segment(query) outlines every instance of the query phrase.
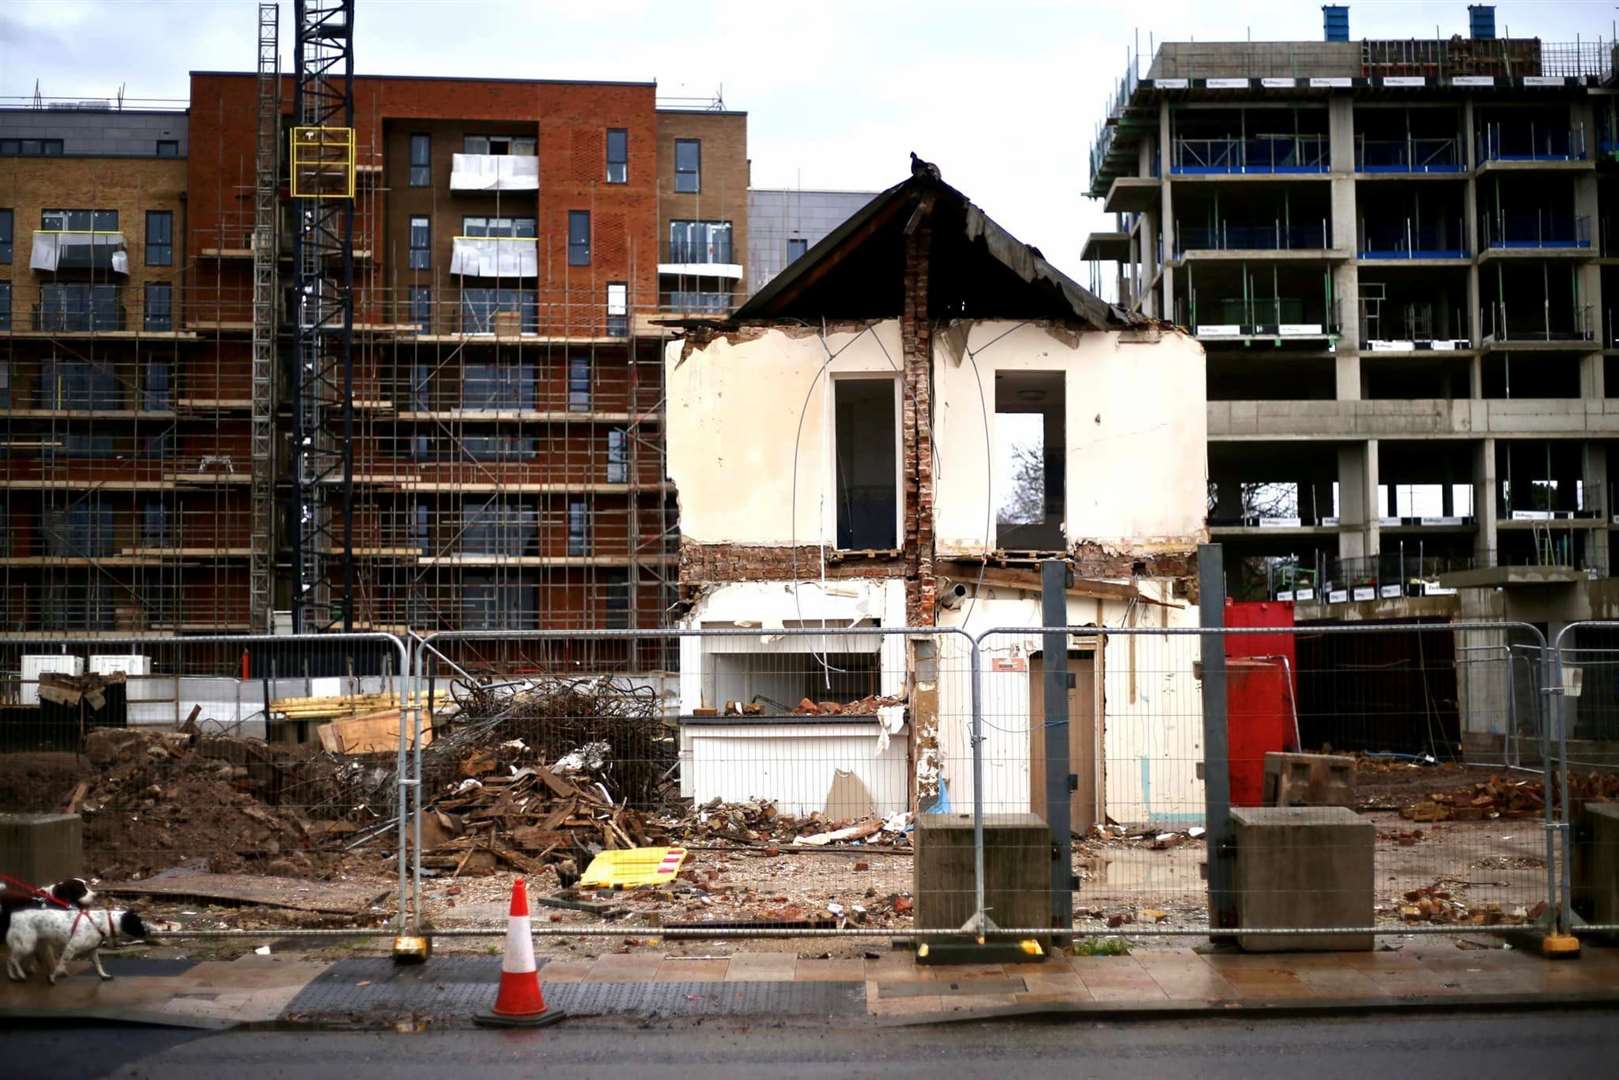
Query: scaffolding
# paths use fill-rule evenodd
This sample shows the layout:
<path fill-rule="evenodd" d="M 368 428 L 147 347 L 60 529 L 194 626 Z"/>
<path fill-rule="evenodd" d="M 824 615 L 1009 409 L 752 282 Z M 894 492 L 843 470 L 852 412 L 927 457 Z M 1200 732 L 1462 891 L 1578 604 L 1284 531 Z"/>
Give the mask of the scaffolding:
<path fill-rule="evenodd" d="M 258 5 L 257 115 L 252 253 L 253 261 L 253 322 L 251 388 L 251 487 L 250 622 L 254 633 L 269 633 L 273 596 L 275 491 L 273 445 L 276 324 L 277 211 L 279 180 L 276 157 L 280 141 L 280 80 L 278 46 L 279 4 L 272 2 Z"/>

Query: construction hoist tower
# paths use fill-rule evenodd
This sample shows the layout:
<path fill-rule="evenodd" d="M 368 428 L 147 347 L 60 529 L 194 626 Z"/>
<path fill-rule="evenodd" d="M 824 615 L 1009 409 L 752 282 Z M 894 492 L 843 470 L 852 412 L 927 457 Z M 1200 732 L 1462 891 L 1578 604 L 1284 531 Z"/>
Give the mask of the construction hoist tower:
<path fill-rule="evenodd" d="M 273 440 L 275 398 L 277 218 L 279 177 L 278 162 L 280 107 L 280 76 L 278 46 L 279 6 L 272 2 L 258 5 L 257 115 L 254 195 L 251 400 L 251 458 L 250 630 L 254 633 L 269 633 L 273 595 L 275 494 Z"/>
<path fill-rule="evenodd" d="M 295 634 L 353 626 L 352 503 L 353 473 L 353 248 L 355 169 L 353 77 L 353 0 L 296 0 L 294 125 L 290 134 L 289 171 L 294 221 L 293 249 L 297 345 L 292 369 L 294 510 L 292 615 Z M 334 585 L 331 561 L 341 559 Z"/>

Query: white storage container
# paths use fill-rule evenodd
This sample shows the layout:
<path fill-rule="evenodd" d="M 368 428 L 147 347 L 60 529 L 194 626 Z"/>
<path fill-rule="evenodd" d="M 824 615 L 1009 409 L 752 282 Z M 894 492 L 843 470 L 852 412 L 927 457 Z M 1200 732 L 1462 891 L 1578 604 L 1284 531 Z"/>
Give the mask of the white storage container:
<path fill-rule="evenodd" d="M 43 673 L 56 673 L 77 676 L 83 674 L 84 662 L 81 657 L 57 654 L 30 654 L 22 656 L 22 671 L 21 703 L 27 705 L 38 705 L 40 700 L 38 689 L 39 676 Z"/>

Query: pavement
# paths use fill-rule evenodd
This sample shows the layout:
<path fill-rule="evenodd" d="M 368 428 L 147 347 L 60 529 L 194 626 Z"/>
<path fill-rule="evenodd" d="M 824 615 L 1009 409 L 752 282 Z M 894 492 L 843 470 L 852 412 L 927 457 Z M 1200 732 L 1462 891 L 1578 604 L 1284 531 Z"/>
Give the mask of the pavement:
<path fill-rule="evenodd" d="M 1399 948 L 1353 953 L 1246 954 L 1203 947 L 1141 951 L 1124 956 L 1054 955 L 1036 963 L 921 966 L 904 950 L 874 953 L 863 959 L 810 959 L 779 951 L 706 957 L 668 957 L 646 948 L 588 959 L 542 961 L 541 979 L 547 1004 L 583 1024 L 721 1018 L 799 1026 L 899 1026 L 1049 1015 L 1101 1018 L 1494 1008 L 1619 1007 L 1619 949 L 1587 946 L 1577 959 L 1551 960 L 1486 939 L 1409 938 Z M 53 988 L 37 975 L 29 983 L 0 983 L 0 1023 L 102 1020 L 212 1029 L 450 1029 L 466 1027 L 493 1003 L 501 960 L 489 955 L 437 955 L 423 964 L 400 967 L 384 956 L 356 956 L 330 961 L 252 954 L 228 961 L 124 956 L 105 959 L 113 979 L 103 983 L 82 963 Z"/>

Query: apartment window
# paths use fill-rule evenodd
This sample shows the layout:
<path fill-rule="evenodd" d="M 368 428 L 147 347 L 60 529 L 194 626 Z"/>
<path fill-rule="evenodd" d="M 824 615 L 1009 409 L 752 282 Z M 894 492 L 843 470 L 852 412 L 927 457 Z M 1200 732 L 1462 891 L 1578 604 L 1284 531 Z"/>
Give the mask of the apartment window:
<path fill-rule="evenodd" d="M 407 534 L 408 546 L 412 547 L 424 555 L 429 554 L 431 538 L 431 529 L 432 509 L 427 502 L 418 502 L 413 506 L 411 516 L 407 521 Z"/>
<path fill-rule="evenodd" d="M 471 237 L 537 237 L 537 226 L 535 217 L 506 217 L 464 216 L 462 236 Z"/>
<path fill-rule="evenodd" d="M 677 220 L 670 221 L 669 262 L 695 264 L 732 264 L 732 225 L 731 221 Z"/>
<path fill-rule="evenodd" d="M 60 557 L 85 557 L 111 555 L 117 546 L 115 511 L 111 502 L 96 494 L 90 494 L 61 509 L 47 508 L 42 515 L 42 526 L 47 554 Z"/>
<path fill-rule="evenodd" d="M 413 216 L 410 218 L 408 268 L 413 269 L 430 269 L 430 219 L 425 216 Z"/>
<path fill-rule="evenodd" d="M 11 282 L 0 282 L 0 330 L 12 330 L 11 299 Z"/>
<path fill-rule="evenodd" d="M 568 507 L 568 529 L 567 552 L 568 556 L 586 556 L 590 554 L 589 524 L 589 513 L 587 503 L 581 500 L 570 500 Z"/>
<path fill-rule="evenodd" d="M 9 409 L 11 405 L 11 389 L 10 366 L 8 361 L 0 359 L 0 408 Z M 9 283 L 5 287 L 9 291 Z M 6 456 L 0 452 L 0 457 Z M 0 328 L 5 328 L 1 324 Z"/>
<path fill-rule="evenodd" d="M 176 140 L 158 140 L 156 143 L 156 156 L 162 158 L 175 158 L 179 157 L 179 142 Z"/>
<path fill-rule="evenodd" d="M 603 571 L 605 626 L 610 629 L 627 629 L 630 625 L 630 597 L 627 571 Z"/>
<path fill-rule="evenodd" d="M 787 260 L 789 264 L 806 254 L 808 247 L 808 240 L 804 238 L 788 238 L 787 243 Z"/>
<path fill-rule="evenodd" d="M 168 282 L 148 282 L 145 286 L 145 307 L 143 328 L 152 331 L 165 331 L 173 329 L 172 310 L 172 285 Z"/>
<path fill-rule="evenodd" d="M 606 479 L 608 483 L 622 484 L 628 482 L 628 431 L 621 428 L 612 428 L 608 432 L 607 472 Z"/>
<path fill-rule="evenodd" d="M 423 332 L 430 332 L 432 316 L 431 307 L 431 288 L 427 286 L 412 286 L 410 292 L 410 322 Z"/>
<path fill-rule="evenodd" d="M 49 232 L 74 231 L 79 232 L 87 231 L 110 232 L 118 231 L 118 211 L 109 209 L 66 209 L 55 208 L 41 210 L 41 230 Z"/>
<path fill-rule="evenodd" d="M 680 193 L 698 193 L 701 189 L 700 175 L 701 171 L 701 141 L 696 139 L 675 139 L 675 192 Z"/>
<path fill-rule="evenodd" d="M 470 154 L 504 156 L 535 156 L 538 150 L 535 137 L 482 135 L 469 135 L 464 137 L 464 153 Z"/>
<path fill-rule="evenodd" d="M 140 545 L 146 548 L 169 548 L 175 546 L 172 514 L 170 506 L 159 497 L 144 497 L 141 504 Z"/>
<path fill-rule="evenodd" d="M 143 409 L 154 411 L 166 411 L 172 409 L 171 367 L 168 361 L 149 361 L 144 368 Z"/>
<path fill-rule="evenodd" d="M 537 587 L 519 582 L 513 582 L 489 573 L 469 573 L 464 576 L 461 592 L 462 608 L 461 624 L 465 629 L 488 630 L 534 629 L 538 624 Z"/>
<path fill-rule="evenodd" d="M 431 182 L 431 137 L 425 133 L 413 133 L 410 137 L 410 163 L 408 183 L 413 187 L 428 187 Z"/>
<path fill-rule="evenodd" d="M 570 210 L 568 217 L 568 261 L 570 266 L 588 266 L 591 261 L 591 238 L 590 215 L 589 211 Z"/>
<path fill-rule="evenodd" d="M 43 330 L 74 331 L 121 329 L 122 318 L 119 302 L 118 286 L 109 284 L 67 283 L 52 282 L 41 285 L 37 328 Z"/>
<path fill-rule="evenodd" d="M 834 379 L 836 473 L 836 535 L 838 548 L 853 550 L 892 549 L 897 547 L 898 477 L 896 438 L 898 405 L 896 380 L 889 378 L 863 379 Z"/>
<path fill-rule="evenodd" d="M 0 156 L 61 156 L 64 149 L 63 139 L 0 139 Z"/>
<path fill-rule="evenodd" d="M 1057 550 L 1064 546 L 1062 525 L 1065 515 L 1065 404 L 1064 375 L 1060 372 L 1001 372 L 995 377 L 994 470 L 991 476 L 997 502 L 997 547 L 1007 550 Z"/>
<path fill-rule="evenodd" d="M 606 288 L 606 331 L 608 336 L 627 336 L 629 332 L 627 302 L 627 282 L 609 282 Z"/>
<path fill-rule="evenodd" d="M 12 260 L 13 247 L 14 213 L 11 209 L 0 209 L 0 264 L 9 264 Z"/>
<path fill-rule="evenodd" d="M 414 364 L 412 368 L 410 395 L 412 408 L 417 411 L 428 411 L 432 410 L 431 397 L 431 376 L 433 368 L 428 364 Z"/>
<path fill-rule="evenodd" d="M 173 262 L 173 215 L 171 211 L 147 211 L 145 217 L 146 228 L 145 243 L 145 266 L 170 266 Z"/>
<path fill-rule="evenodd" d="M 473 410 L 497 410 L 534 409 L 536 404 L 536 366 L 532 363 L 468 363 L 463 366 L 462 391 L 462 408 Z"/>
<path fill-rule="evenodd" d="M 590 410 L 592 405 L 590 360 L 588 356 L 576 356 L 569 359 L 568 378 L 568 410 L 583 412 Z"/>
<path fill-rule="evenodd" d="M 461 440 L 465 460 L 478 461 L 526 460 L 535 458 L 537 451 L 537 439 L 533 437 L 503 436 L 467 436 Z"/>
<path fill-rule="evenodd" d="M 76 360 L 45 361 L 41 366 L 38 399 L 39 407 L 50 409 L 81 409 L 108 410 L 122 408 L 117 377 L 111 364 Z"/>
<path fill-rule="evenodd" d="M 519 325 L 521 333 L 538 333 L 537 291 L 531 289 L 463 287 L 461 291 L 462 333 L 485 334 L 495 332 L 495 315 L 500 312 L 516 312 L 520 314 Z"/>
<path fill-rule="evenodd" d="M 464 502 L 459 545 L 460 552 L 475 554 L 521 556 L 532 554 L 537 550 L 538 510 L 520 504 L 496 502 Z"/>
<path fill-rule="evenodd" d="M 612 184 L 627 184 L 628 174 L 628 136 L 627 129 L 609 128 L 606 134 L 606 182 Z"/>

